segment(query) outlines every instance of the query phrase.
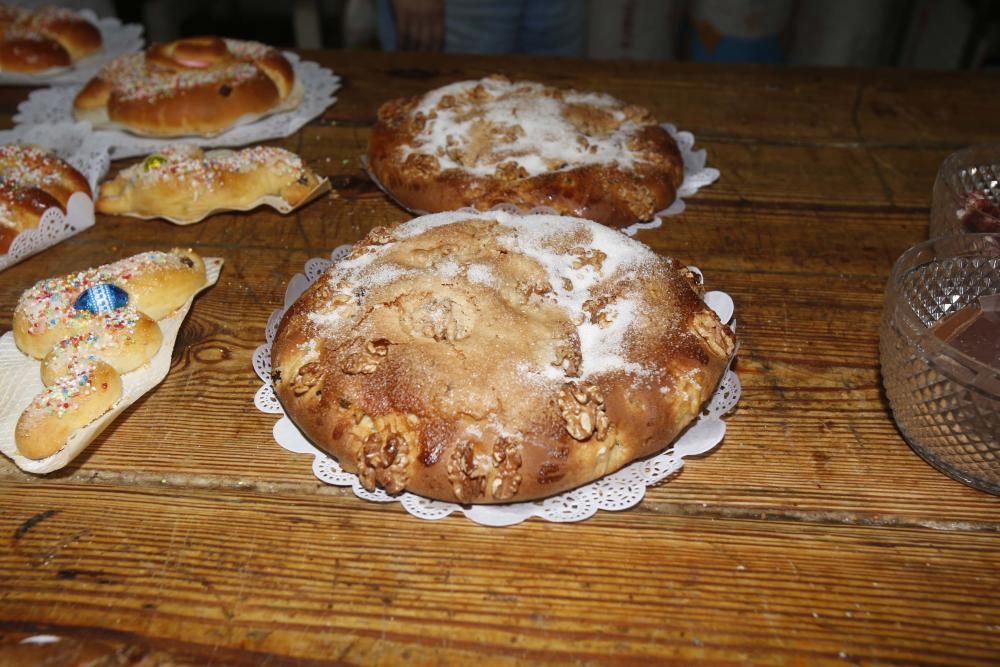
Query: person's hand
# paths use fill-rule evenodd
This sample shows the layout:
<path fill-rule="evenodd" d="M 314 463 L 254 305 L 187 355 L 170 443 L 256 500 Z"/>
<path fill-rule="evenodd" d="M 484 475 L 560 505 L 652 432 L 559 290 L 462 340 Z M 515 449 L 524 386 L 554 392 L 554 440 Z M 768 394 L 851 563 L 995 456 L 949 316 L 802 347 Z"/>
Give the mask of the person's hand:
<path fill-rule="evenodd" d="M 396 38 L 396 49 L 401 50 L 430 51 L 441 51 L 443 44 L 444 14 L 443 5 L 445 0 L 392 0 L 395 16 Z"/>

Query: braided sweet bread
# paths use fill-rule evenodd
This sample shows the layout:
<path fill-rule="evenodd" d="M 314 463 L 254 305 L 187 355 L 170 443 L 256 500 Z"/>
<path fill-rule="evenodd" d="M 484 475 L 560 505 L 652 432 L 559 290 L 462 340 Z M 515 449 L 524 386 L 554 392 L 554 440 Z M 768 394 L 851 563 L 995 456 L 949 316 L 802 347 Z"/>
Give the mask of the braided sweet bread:
<path fill-rule="evenodd" d="M 675 141 L 644 108 L 629 106 L 605 94 L 558 89 L 531 82 L 514 82 L 497 75 L 477 81 L 465 81 L 442 87 L 419 97 L 392 100 L 379 107 L 378 120 L 369 138 L 369 168 L 387 191 L 407 208 L 431 212 L 473 207 L 484 210 L 499 204 L 512 204 L 525 210 L 541 206 L 620 228 L 645 219 L 671 204 L 683 179 L 683 163 Z"/>
<path fill-rule="evenodd" d="M 194 251 L 175 249 L 169 252 L 145 252 L 113 263 L 58 278 L 42 280 L 23 293 L 14 312 L 13 332 L 15 344 L 25 354 L 41 361 L 41 379 L 47 388 L 37 395 L 19 417 L 15 430 L 15 444 L 20 455 L 30 459 L 44 459 L 63 447 L 72 433 L 111 409 L 122 395 L 121 375 L 141 367 L 157 353 L 163 338 L 157 321 L 172 314 L 206 283 L 205 263 Z"/>
<path fill-rule="evenodd" d="M 167 137 L 190 135 L 212 136 L 236 125 L 276 111 L 292 108 L 301 100 L 302 92 L 290 62 L 277 50 L 260 43 L 212 37 L 194 37 L 152 46 L 144 52 L 119 57 L 103 68 L 75 97 L 73 113 L 78 120 L 86 120 L 96 127 L 116 125 L 138 134 Z"/>
<path fill-rule="evenodd" d="M 77 60 L 102 49 L 103 41 L 99 29 L 76 12 L 69 9 L 48 7 L 35 10 L 8 6 L 0 6 L 0 71 L 35 73 L 54 68 L 67 67 Z"/>
<path fill-rule="evenodd" d="M 703 302 L 699 285 L 685 268 L 621 234 L 593 222 L 567 217 L 453 212 L 417 218 L 392 229 L 378 228 L 308 288 L 283 316 L 272 346 L 272 384 L 287 414 L 310 439 L 329 452 L 369 490 L 380 484 L 391 494 L 407 490 L 430 498 L 467 503 L 495 503 L 536 499 L 577 487 L 665 447 L 693 420 L 716 387 L 735 349 L 735 336 Z"/>
<path fill-rule="evenodd" d="M 43 213 L 50 208 L 57 207 L 65 213 L 69 197 L 76 192 L 81 192 L 91 197 L 91 189 L 86 179 L 73 167 L 53 154 L 39 147 L 13 144 L 0 146 L 0 254 L 7 253 L 14 239 L 20 232 L 37 226 Z"/>
<path fill-rule="evenodd" d="M 297 155 L 281 148 L 261 146 L 248 148 L 239 151 L 218 150 L 207 153 L 195 146 L 179 144 L 163 148 L 159 153 L 149 156 L 142 162 L 123 170 L 113 179 L 102 184 L 95 208 L 101 213 L 142 217 L 163 217 L 178 222 L 191 222 L 200 220 L 210 213 L 225 210 L 247 210 L 259 204 L 273 202 L 283 207 L 283 212 L 297 207 L 319 188 L 322 181 Z"/>

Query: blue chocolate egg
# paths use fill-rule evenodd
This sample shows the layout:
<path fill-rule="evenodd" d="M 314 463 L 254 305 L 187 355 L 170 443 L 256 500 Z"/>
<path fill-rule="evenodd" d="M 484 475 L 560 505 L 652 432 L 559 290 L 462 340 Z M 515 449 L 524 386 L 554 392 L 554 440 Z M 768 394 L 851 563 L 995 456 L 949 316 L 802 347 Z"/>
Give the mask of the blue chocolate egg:
<path fill-rule="evenodd" d="M 128 293 L 120 287 L 110 283 L 102 283 L 89 288 L 81 293 L 74 303 L 74 308 L 78 310 L 86 310 L 96 314 L 113 310 L 127 305 L 129 298 Z"/>

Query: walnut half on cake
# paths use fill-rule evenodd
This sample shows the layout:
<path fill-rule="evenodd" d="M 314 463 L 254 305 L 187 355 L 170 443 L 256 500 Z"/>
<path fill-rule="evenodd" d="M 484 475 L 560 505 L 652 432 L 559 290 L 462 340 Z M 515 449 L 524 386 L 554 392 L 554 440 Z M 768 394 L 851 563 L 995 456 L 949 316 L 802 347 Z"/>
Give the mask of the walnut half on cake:
<path fill-rule="evenodd" d="M 313 442 L 333 455 L 369 489 L 382 485 L 390 494 L 407 490 L 431 498 L 468 503 L 496 503 L 543 498 L 579 486 L 666 447 L 695 417 L 715 389 L 735 349 L 735 336 L 703 302 L 698 285 L 686 269 L 619 233 L 590 221 L 566 217 L 454 212 L 421 217 L 392 229 L 377 228 L 344 260 L 329 269 L 287 310 L 272 346 L 273 384 L 286 413 Z"/>
<path fill-rule="evenodd" d="M 392 100 L 382 105 L 369 140 L 368 160 L 372 173 L 392 196 L 409 209 L 434 212 L 470 207 L 486 210 L 499 204 L 512 204 L 525 210 L 546 206 L 561 214 L 588 218 L 616 228 L 647 220 L 673 202 L 683 178 L 683 162 L 675 141 L 645 109 L 624 103 L 606 94 L 557 89 L 533 82 L 515 82 L 496 76 L 479 80 L 454 83 L 413 98 Z"/>

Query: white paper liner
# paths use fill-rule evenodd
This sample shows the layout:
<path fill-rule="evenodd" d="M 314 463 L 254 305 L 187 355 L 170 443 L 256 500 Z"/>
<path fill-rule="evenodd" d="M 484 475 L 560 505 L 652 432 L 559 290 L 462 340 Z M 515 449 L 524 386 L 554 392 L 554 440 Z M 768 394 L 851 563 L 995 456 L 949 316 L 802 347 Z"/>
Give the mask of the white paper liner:
<path fill-rule="evenodd" d="M 73 193 L 68 201 L 66 214 L 58 208 L 49 208 L 43 213 L 37 226 L 20 232 L 15 238 L 6 254 L 0 254 L 0 271 L 5 269 L 94 225 L 95 218 L 93 200 L 82 193 Z"/>
<path fill-rule="evenodd" d="M 45 388 L 40 377 L 40 362 L 22 353 L 17 347 L 12 332 L 5 333 L 0 339 L 0 451 L 24 471 L 37 474 L 53 472 L 64 467 L 80 453 L 122 412 L 165 378 L 169 370 L 174 345 L 181 326 L 197 294 L 217 283 L 223 264 L 222 258 L 210 257 L 204 259 L 206 270 L 206 283 L 172 315 L 158 322 L 163 336 L 160 348 L 150 361 L 138 369 L 122 375 L 122 396 L 109 411 L 85 427 L 74 431 L 64 447 L 48 457 L 41 459 L 27 459 L 18 453 L 15 442 L 15 429 L 19 416 L 37 394 Z"/>
<path fill-rule="evenodd" d="M 331 190 L 331 185 L 328 179 L 323 178 L 311 192 L 297 204 L 293 206 L 286 200 L 278 196 L 270 195 L 264 196 L 245 206 L 237 207 L 222 207 L 210 210 L 193 219 L 178 219 L 161 215 L 141 215 L 134 213 L 122 213 L 117 215 L 145 220 L 158 219 L 167 221 L 180 226 L 192 225 L 200 222 L 211 216 L 221 213 L 240 211 L 249 211 L 261 206 L 267 206 L 276 210 L 283 215 L 302 207 Z"/>
<path fill-rule="evenodd" d="M 68 67 L 51 69 L 36 73 L 0 72 L 0 85 L 61 85 L 88 82 L 106 64 L 116 57 L 140 50 L 143 46 L 143 27 L 138 24 L 122 24 L 118 18 L 110 17 L 98 18 L 92 10 L 84 9 L 79 12 L 87 20 L 96 25 L 102 36 L 103 46 L 98 52 L 78 60 Z"/>
<path fill-rule="evenodd" d="M 198 137 L 198 144 L 203 147 L 240 146 L 290 136 L 337 101 L 334 94 L 340 87 L 340 77 L 315 62 L 304 62 L 295 54 L 286 51 L 285 55 L 293 65 L 297 81 L 302 86 L 303 99 L 295 109 L 271 114 L 247 124 L 235 127 L 212 137 Z M 72 103 L 81 85 L 37 89 L 20 105 L 14 119 L 16 126 L 14 132 L 27 131 L 30 126 L 73 123 Z M 90 151 L 103 151 L 113 159 L 144 155 L 155 152 L 167 145 L 178 141 L 178 137 L 166 138 L 145 137 L 118 130 L 94 129 L 85 142 Z"/>
<path fill-rule="evenodd" d="M 93 225 L 95 220 L 93 200 L 82 193 L 76 193 L 68 200 L 66 214 L 57 208 L 50 208 L 43 213 L 37 227 L 22 231 L 14 240 L 7 254 L 0 254 L 0 271 L 21 261 Z M 96 191 L 97 184 L 108 168 L 109 159 L 89 155 L 84 149 L 84 143 L 89 130 L 84 124 L 72 123 L 53 127 L 33 127 L 20 132 L 12 130 L 0 131 L 0 145 L 18 143 L 35 145 L 47 148 L 76 168 L 87 179 L 92 191 Z"/>
<path fill-rule="evenodd" d="M 399 502 L 408 513 L 421 519 L 438 520 L 458 511 L 476 523 L 492 526 L 508 526 L 535 517 L 554 522 L 572 522 L 587 519 L 599 510 L 618 511 L 634 506 L 643 499 L 647 487 L 663 481 L 680 470 L 684 464 L 683 458 L 708 453 L 720 443 L 725 434 L 726 426 L 723 417 L 735 407 L 741 395 L 739 377 L 729 368 L 702 414 L 668 448 L 656 455 L 634 462 L 616 472 L 578 488 L 540 501 L 492 505 L 463 505 L 430 499 L 407 492 L 394 496 L 379 488 L 370 493 L 362 486 L 357 476 L 342 469 L 336 459 L 314 446 L 285 414 L 275 394 L 271 380 L 271 346 L 282 316 L 308 286 L 330 266 L 349 255 L 352 245 L 341 245 L 332 252 L 329 259 L 315 258 L 306 261 L 304 272 L 293 276 L 286 289 L 283 308 L 272 312 L 265 329 L 266 342 L 257 348 L 253 356 L 253 366 L 263 385 L 255 394 L 254 404 L 261 412 L 283 415 L 273 428 L 273 437 L 280 446 L 291 452 L 313 455 L 312 471 L 317 478 L 330 485 L 349 486 L 358 498 L 378 502 Z M 735 330 L 734 303 L 727 293 L 713 290 L 705 295 L 705 303 Z M 695 267 L 689 267 L 701 276 L 701 272 Z"/>
<path fill-rule="evenodd" d="M 705 149 L 694 150 L 695 137 L 692 133 L 685 131 L 678 131 L 674 125 L 664 122 L 661 127 L 665 129 L 677 143 L 684 167 L 683 180 L 677 191 L 675 200 L 666 208 L 655 213 L 650 221 L 638 221 L 620 231 L 629 236 L 633 236 L 640 230 L 658 228 L 662 223 L 662 217 L 678 215 L 684 211 L 686 207 L 683 197 L 693 196 L 700 189 L 715 182 L 720 176 L 720 170 L 706 166 L 707 154 Z M 366 156 L 360 158 L 362 167 L 368 176 L 384 194 L 400 207 L 416 216 L 425 215 L 429 212 L 408 207 L 396 198 L 390 190 L 383 185 L 370 168 Z M 514 204 L 508 203 L 501 203 L 494 206 L 489 210 L 502 210 L 515 214 L 543 214 L 564 215 L 546 206 L 534 207 L 527 211 Z"/>

